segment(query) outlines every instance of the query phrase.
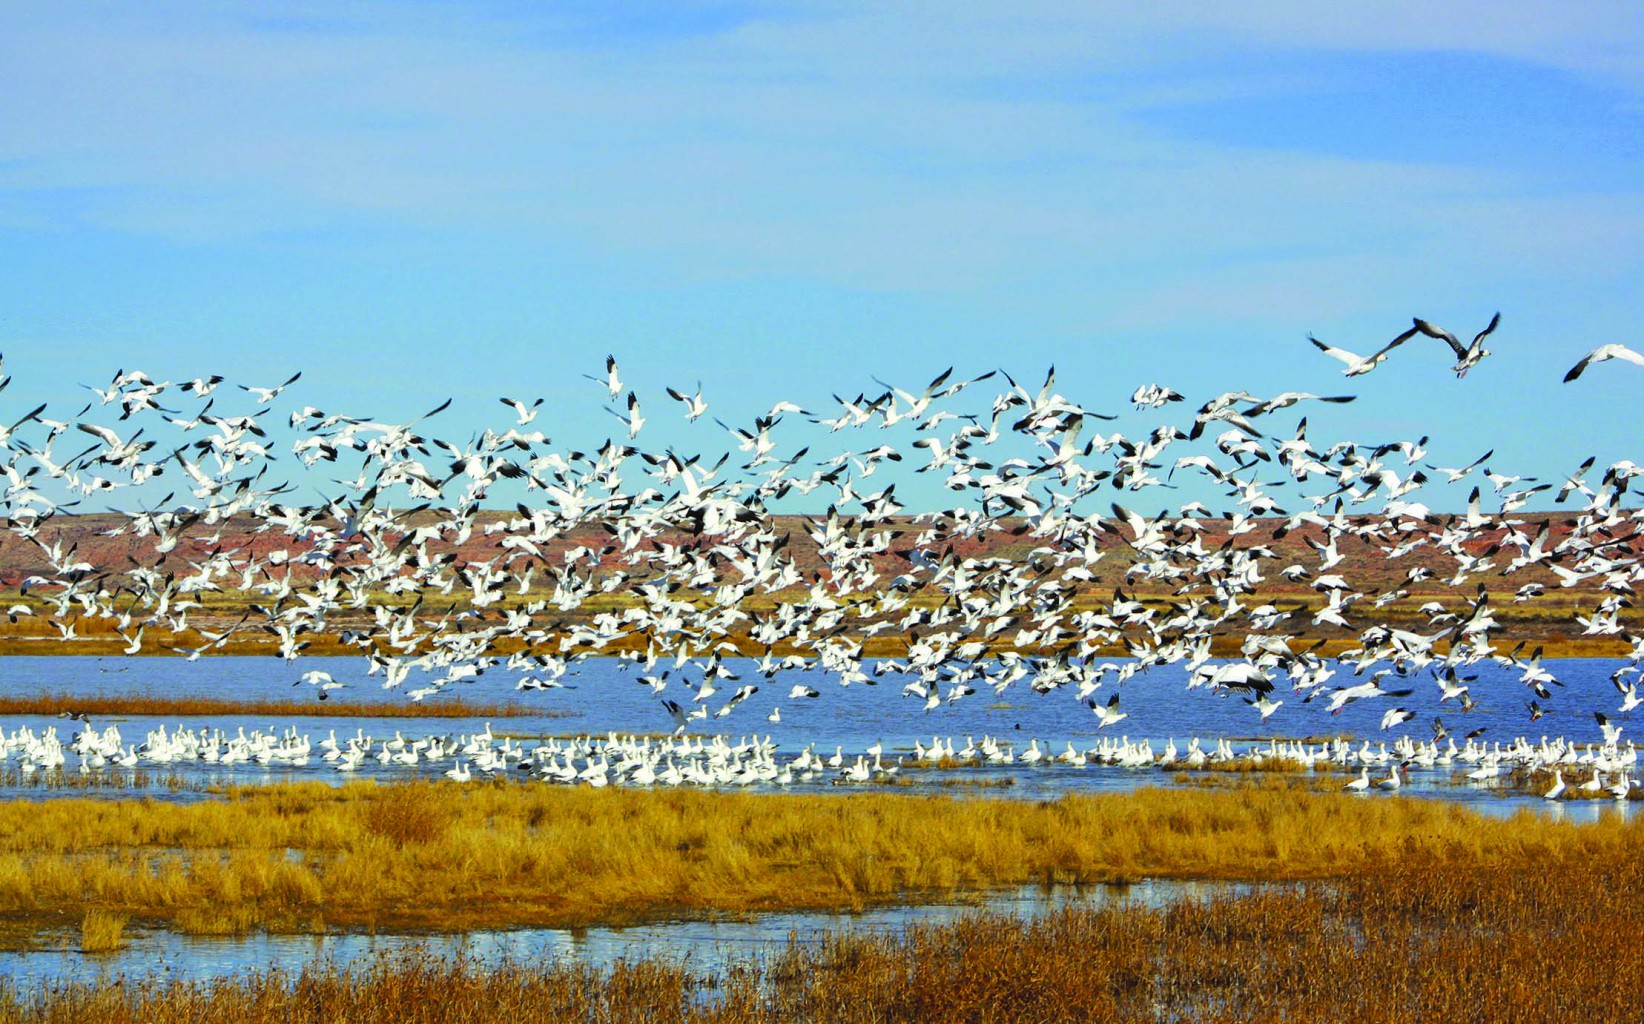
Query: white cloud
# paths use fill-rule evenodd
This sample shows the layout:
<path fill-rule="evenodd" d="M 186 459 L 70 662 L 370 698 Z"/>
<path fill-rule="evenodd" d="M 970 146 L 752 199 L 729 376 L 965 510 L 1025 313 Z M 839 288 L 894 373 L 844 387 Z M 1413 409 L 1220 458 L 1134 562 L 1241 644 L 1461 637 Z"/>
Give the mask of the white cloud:
<path fill-rule="evenodd" d="M 262 7 L 107 7 L 93 17 L 43 12 L 17 22 L 0 63 L 0 191 L 23 224 L 33 190 L 71 188 L 100 194 L 76 215 L 95 226 L 199 241 L 375 222 L 398 229 L 512 234 L 647 262 L 668 261 L 683 275 L 805 275 L 857 288 L 943 290 L 985 287 L 1060 268 L 1230 261 L 1267 265 L 1287 246 L 1327 260 L 1400 258 L 1384 237 L 1401 230 L 1415 249 L 1441 245 L 1487 190 L 1495 263 L 1528 256 L 1546 223 L 1544 197 L 1516 196 L 1513 172 L 1351 162 L 1303 153 L 1271 154 L 1161 140 L 1128 116 L 1137 105 L 1251 83 L 1198 76 L 1197 60 L 1246 48 L 1475 50 L 1639 83 L 1641 31 L 1621 5 L 1417 5 L 1201 4 L 1175 8 L 1031 3 L 978 12 L 973 5 L 788 8 L 713 32 L 632 40 L 581 27 L 397 3 L 357 7 L 338 25 L 328 9 L 298 6 L 271 28 Z"/>

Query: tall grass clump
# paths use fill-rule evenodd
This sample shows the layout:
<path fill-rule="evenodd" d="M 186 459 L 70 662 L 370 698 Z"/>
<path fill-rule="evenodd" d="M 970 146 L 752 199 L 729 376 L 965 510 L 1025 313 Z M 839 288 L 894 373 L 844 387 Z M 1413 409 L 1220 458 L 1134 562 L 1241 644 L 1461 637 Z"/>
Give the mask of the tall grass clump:
<path fill-rule="evenodd" d="M 383 788 L 366 806 L 363 817 L 366 830 L 387 840 L 397 847 L 434 843 L 446 836 L 456 816 L 455 809 L 439 788 L 430 786 L 391 786 Z"/>
<path fill-rule="evenodd" d="M 114 952 L 124 947 L 125 943 L 124 931 L 128 920 L 127 916 L 98 908 L 92 908 L 85 913 L 80 926 L 81 943 L 80 948 L 82 952 L 92 954 Z"/>

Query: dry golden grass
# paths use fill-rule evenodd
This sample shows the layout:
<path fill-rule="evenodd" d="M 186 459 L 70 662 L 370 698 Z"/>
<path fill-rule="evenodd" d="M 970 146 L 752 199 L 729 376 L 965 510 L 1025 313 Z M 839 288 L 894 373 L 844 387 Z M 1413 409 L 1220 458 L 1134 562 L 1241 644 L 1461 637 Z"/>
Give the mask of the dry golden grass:
<path fill-rule="evenodd" d="M 87 911 L 81 922 L 80 930 L 81 938 L 80 948 L 82 952 L 93 954 L 112 952 L 122 949 L 125 943 L 124 931 L 127 921 L 126 916 L 112 913 L 96 908 Z"/>
<path fill-rule="evenodd" d="M 206 934 L 347 927 L 463 929 L 481 927 L 618 923 L 657 917 L 781 909 L 830 909 L 943 896 L 1033 882 L 1104 882 L 1143 878 L 1306 879 L 1385 870 L 1403 857 L 1437 855 L 1483 859 L 1505 851 L 1555 864 L 1618 849 L 1644 856 L 1644 831 L 1621 823 L 1571 827 L 1531 816 L 1496 821 L 1435 800 L 1350 798 L 1272 776 L 1232 791 L 1145 790 L 1123 795 L 1075 795 L 1038 803 L 865 792 L 846 796 L 565 789 L 517 786 L 291 784 L 234 791 L 228 799 L 187 804 L 72 799 L 0 805 L 0 916 L 62 927 L 64 909 L 85 900 L 138 920 Z"/>
<path fill-rule="evenodd" d="M 311 1019 L 391 1024 L 524 1019 L 732 1024 L 914 1022 L 1203 1022 L 1630 1021 L 1644 1002 L 1644 974 L 1636 966 L 1635 937 L 1644 931 L 1644 889 L 1637 885 L 1637 849 L 1601 842 L 1584 857 L 1550 866 L 1532 850 L 1407 849 L 1371 870 L 1367 864 L 1332 882 L 1265 888 L 1249 895 L 1169 905 L 1066 909 L 1029 921 L 990 913 L 893 935 L 841 934 L 789 945 L 767 958 L 742 960 L 713 975 L 697 973 L 687 961 L 622 961 L 605 970 L 550 961 L 486 964 L 426 954 L 383 956 L 349 970 L 324 961 L 293 972 L 259 972 L 209 985 L 140 980 L 114 985 L 60 985 L 24 995 L 0 986 L 0 1024 L 22 1021 L 181 1024 Z"/>

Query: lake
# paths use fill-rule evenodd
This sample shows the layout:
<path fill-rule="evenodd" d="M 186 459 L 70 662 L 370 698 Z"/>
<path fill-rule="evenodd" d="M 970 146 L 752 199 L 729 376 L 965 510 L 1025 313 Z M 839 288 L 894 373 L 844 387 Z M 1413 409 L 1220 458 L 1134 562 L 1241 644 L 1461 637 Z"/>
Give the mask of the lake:
<path fill-rule="evenodd" d="M 1210 750 L 1222 738 L 1241 754 L 1288 737 L 1350 736 L 1355 749 L 1391 747 L 1402 733 L 1425 743 L 1438 715 L 1457 738 L 1479 729 L 1482 743 L 1564 736 L 1584 745 L 1602 740 L 1594 711 L 1614 716 L 1619 697 L 1609 679 L 1617 661 L 1573 658 L 1546 664 L 1560 681 L 1542 719 L 1531 723 L 1524 704 L 1532 695 L 1512 671 L 1481 664 L 1470 687 L 1477 705 L 1465 714 L 1426 676 L 1398 682 L 1415 691 L 1395 704 L 1416 713 L 1403 730 L 1381 731 L 1380 719 L 1396 698 L 1361 700 L 1331 716 L 1322 698 L 1309 702 L 1280 688 L 1284 705 L 1266 723 L 1240 699 L 1187 688 L 1185 670 L 1162 668 L 1097 690 L 1099 700 L 1117 692 L 1129 717 L 1108 729 L 1068 690 L 1041 694 L 1020 683 L 1002 693 L 983 691 L 926 712 L 891 673 L 878 684 L 842 687 L 823 671 L 796 671 L 763 681 L 750 659 L 726 662 L 742 679 L 724 682 L 708 706 L 718 708 L 738 685 L 756 681 L 761 688 L 726 717 L 691 723 L 687 737 L 767 737 L 785 762 L 807 749 L 851 759 L 880 744 L 887 764 L 912 756 L 916 744 L 992 736 L 1017 755 L 1031 748 L 1054 754 L 1120 741 L 1184 748 L 1196 737 Z M 211 658 L 192 662 L 168 658 L 14 657 L 0 659 L 0 685 L 8 695 L 65 694 L 80 698 L 132 693 L 236 700 L 303 699 L 314 703 L 310 717 L 233 716 L 206 718 L 93 717 L 91 730 L 117 728 L 125 745 L 140 744 L 156 730 L 302 736 L 316 747 L 304 764 L 180 762 L 144 767 L 152 782 L 139 795 L 176 800 L 212 799 L 205 786 L 314 779 L 439 777 L 456 762 L 448 757 L 411 766 L 367 758 L 354 773 L 337 772 L 318 752 L 327 736 L 417 740 L 452 737 L 453 743 L 487 729 L 528 748 L 559 735 L 669 734 L 674 722 L 635 667 L 615 659 L 591 659 L 573 667 L 563 688 L 520 693 L 514 676 L 497 666 L 448 695 L 520 709 L 519 716 L 449 719 L 327 716 L 338 705 L 391 708 L 407 697 L 381 688 L 358 658 L 310 658 L 291 664 L 269 658 Z M 178 978 L 217 977 L 272 963 L 294 967 L 317 955 L 345 960 L 422 943 L 484 957 L 554 955 L 607 963 L 622 955 L 691 953 L 698 960 L 781 946 L 792 932 L 812 933 L 820 927 L 899 927 L 913 920 L 939 921 L 966 911 L 970 905 L 878 909 L 856 918 L 811 914 L 772 914 L 749 921 L 684 922 L 623 929 L 478 933 L 463 937 L 333 935 L 200 939 L 140 931 L 123 953 L 90 958 L 63 948 L 3 955 L 0 970 L 23 984 L 158 969 Z M 945 791 L 1008 799 L 1045 799 L 1069 792 L 1123 791 L 1144 785 L 1176 785 L 1176 771 L 1055 763 L 1034 765 L 1011 763 L 902 773 L 909 792 Z M 1578 822 L 1632 813 L 1631 804 L 1605 800 L 1555 804 L 1493 785 L 1459 783 L 1460 766 L 1412 767 L 1398 796 L 1372 791 L 1365 799 L 1427 798 L 1458 801 L 1492 814 L 1528 808 Z M 1204 894 L 1181 884 L 1149 883 L 1144 887 L 996 894 L 989 906 L 1034 914 L 1070 899 L 1177 898 Z M 7 751 L 5 796 L 38 799 L 63 795 L 132 796 L 129 788 L 47 788 L 38 771 L 23 779 L 16 751 Z M 0 718 L 6 736 L 54 730 L 66 745 L 86 725 L 52 716 Z M 321 703 L 312 687 L 291 685 L 304 672 L 318 669 L 348 685 Z M 823 792 L 852 792 L 831 768 L 802 783 Z M 815 687 L 820 697 L 788 699 L 795 683 Z M 674 684 L 663 695 L 688 704 L 691 690 Z M 106 767 L 98 773 L 117 785 L 122 773 Z M 70 753 L 64 771 L 78 772 L 80 758 Z M 1632 723 L 1620 715 L 1623 745 Z M 516 769 L 519 784 L 538 784 Z M 955 782 L 986 784 L 950 790 Z M 1345 668 L 1336 682 L 1353 682 Z"/>

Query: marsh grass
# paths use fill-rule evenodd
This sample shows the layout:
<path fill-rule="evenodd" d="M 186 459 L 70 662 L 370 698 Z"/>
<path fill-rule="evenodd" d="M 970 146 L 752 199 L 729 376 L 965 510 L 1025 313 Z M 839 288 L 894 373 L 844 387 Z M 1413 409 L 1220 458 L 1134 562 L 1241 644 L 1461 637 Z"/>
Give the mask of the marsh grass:
<path fill-rule="evenodd" d="M 417 788 L 399 786 L 388 788 L 369 805 L 364 817 L 364 825 L 371 833 L 387 840 L 399 848 L 436 842 L 444 837 L 449 830 L 455 817 L 454 809 L 449 802 L 430 799 L 431 792 Z"/>
<path fill-rule="evenodd" d="M 83 772 L 58 768 L 40 769 L 29 773 L 12 767 L 0 769 L 0 785 L 8 788 L 79 791 L 138 791 L 152 789 L 162 789 L 170 793 L 207 791 L 210 787 L 201 780 L 190 778 L 178 772 L 156 772 L 143 769 L 101 769 Z"/>
<path fill-rule="evenodd" d="M 566 789 L 539 787 L 301 783 L 231 790 L 225 799 L 188 803 L 75 799 L 0 804 L 0 916 L 61 928 L 65 908 L 87 900 L 144 921 L 198 934 L 355 928 L 462 930 L 519 926 L 571 926 L 782 909 L 848 909 L 1036 883 L 1092 883 L 1157 878 L 1303 880 L 1382 870 L 1402 856 L 1511 854 L 1553 864 L 1606 851 L 1630 851 L 1644 860 L 1644 831 L 1623 824 L 1565 825 L 1529 815 L 1499 821 L 1439 801 L 1352 798 L 1313 791 L 1306 776 L 1238 776 L 1235 790 L 1145 789 L 1126 794 L 1074 795 L 1038 802 L 865 791 L 848 794 L 763 794 Z"/>
<path fill-rule="evenodd" d="M 18 1021 L 183 1024 L 315 1019 L 397 1024 L 524 1019 L 730 1024 L 911 1022 L 1204 1022 L 1467 1021 L 1635 1021 L 1644 995 L 1634 939 L 1644 931 L 1644 887 L 1639 887 L 1637 850 L 1600 841 L 1585 858 L 1550 866 L 1526 852 L 1412 848 L 1329 881 L 1261 887 L 1247 894 L 1153 906 L 1071 907 L 1029 919 L 988 912 L 890 934 L 867 932 L 795 935 L 770 955 L 743 958 L 710 975 L 679 959 L 627 959 L 602 969 L 555 960 L 484 962 L 415 951 L 343 965 L 321 960 L 296 971 L 262 971 L 207 984 L 135 979 L 115 985 L 69 984 L 24 993 L 0 986 L 0 1024 Z"/>
<path fill-rule="evenodd" d="M 114 913 L 98 908 L 87 910 L 80 924 L 80 950 L 91 955 L 118 951 L 125 946 L 125 929 L 128 919 L 125 915 Z"/>

